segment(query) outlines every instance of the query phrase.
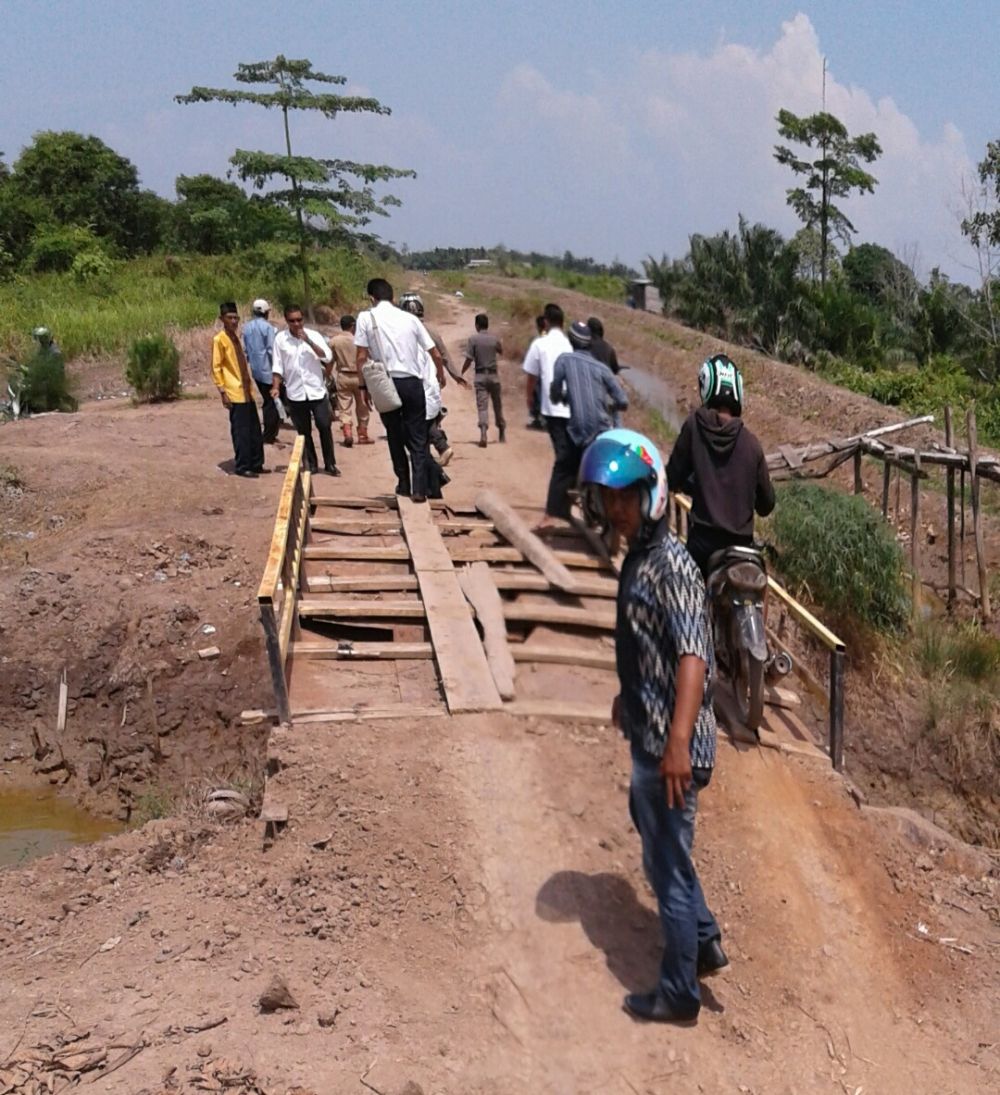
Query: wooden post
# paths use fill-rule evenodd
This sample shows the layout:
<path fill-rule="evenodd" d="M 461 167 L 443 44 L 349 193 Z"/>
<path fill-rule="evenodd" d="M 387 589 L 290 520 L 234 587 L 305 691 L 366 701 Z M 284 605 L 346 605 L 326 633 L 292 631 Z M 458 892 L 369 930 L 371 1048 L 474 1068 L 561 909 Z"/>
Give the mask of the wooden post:
<path fill-rule="evenodd" d="M 967 417 L 967 427 L 969 450 L 970 478 L 970 496 L 973 519 L 973 526 L 976 550 L 982 620 L 988 623 L 991 618 L 991 611 L 989 583 L 986 563 L 984 537 L 980 515 L 980 482 L 978 472 L 978 452 L 977 429 L 975 410 L 974 406 L 969 409 Z"/>
<path fill-rule="evenodd" d="M 853 457 L 854 483 L 854 494 L 863 494 L 862 467 L 862 452 L 860 446 L 856 450 Z"/>
<path fill-rule="evenodd" d="M 843 770 L 844 750 L 844 667 L 845 655 L 843 649 L 832 649 L 830 653 L 829 720 L 829 745 L 831 761 L 835 770 L 839 771 Z"/>
<path fill-rule="evenodd" d="M 891 479 L 891 467 L 887 462 L 883 462 L 883 469 L 882 504 L 882 514 L 884 519 L 888 519 L 889 498 Z"/>
<path fill-rule="evenodd" d="M 966 467 L 961 467 L 960 472 L 960 521 L 959 548 L 961 576 L 961 585 L 966 586 L 965 548 L 966 528 L 966 508 L 965 504 L 966 490 Z"/>
<path fill-rule="evenodd" d="M 919 489 L 920 481 L 920 454 L 916 451 L 913 458 L 914 462 L 914 468 L 911 478 L 911 553 L 912 587 L 911 599 L 913 616 L 915 620 L 919 619 L 921 595 L 920 564 L 920 525 L 919 521 L 920 501 Z"/>
<path fill-rule="evenodd" d="M 897 523 L 900 517 L 901 497 L 901 472 L 899 466 L 896 466 L 896 482 L 894 519 Z"/>
<path fill-rule="evenodd" d="M 279 640 L 278 627 L 273 605 L 269 602 L 260 603 L 260 616 L 265 633 L 266 647 L 273 688 L 280 722 L 291 723 L 289 698 L 284 669 L 284 661 Z"/>
<path fill-rule="evenodd" d="M 947 527 L 947 546 L 948 580 L 947 604 L 950 611 L 953 607 L 957 597 L 956 588 L 957 581 L 956 560 L 955 480 L 955 469 L 949 465 L 946 471 Z M 944 407 L 944 417 L 946 445 L 950 448 L 954 448 L 954 437 L 951 406 Z"/>

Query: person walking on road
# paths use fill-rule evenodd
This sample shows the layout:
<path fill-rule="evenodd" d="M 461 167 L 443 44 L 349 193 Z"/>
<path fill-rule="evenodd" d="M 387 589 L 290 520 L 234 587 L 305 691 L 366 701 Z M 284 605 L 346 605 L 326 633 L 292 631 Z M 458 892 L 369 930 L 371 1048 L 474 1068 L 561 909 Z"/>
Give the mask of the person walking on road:
<path fill-rule="evenodd" d="M 542 431 L 546 429 L 545 424 L 541 417 L 540 400 L 540 388 L 536 386 L 529 400 L 529 420 L 526 428 Z M 536 339 L 541 337 L 548 331 L 544 315 L 538 315 L 535 320 L 537 334 Z M 529 346 L 529 353 L 535 340 Z"/>
<path fill-rule="evenodd" d="M 698 798 L 710 781 L 715 761 L 716 725 L 712 705 L 714 654 L 707 612 L 705 585 L 691 556 L 666 526 L 667 489 L 663 461 L 651 440 L 632 431 L 617 429 L 598 436 L 585 452 L 580 470 L 589 512 L 619 532 L 630 546 L 619 575 L 615 645 L 620 691 L 613 704 L 612 721 L 630 743 L 632 765 L 629 796 L 629 812 L 641 838 L 644 869 L 657 900 L 664 945 L 656 989 L 647 993 L 631 993 L 624 998 L 624 1009 L 641 1020 L 691 1024 L 697 1020 L 701 1004 L 699 978 L 718 972 L 729 964 L 721 945 L 721 930 L 707 903 L 691 856 Z"/>
<path fill-rule="evenodd" d="M 264 298 L 257 298 L 252 305 L 253 318 L 244 325 L 242 334 L 245 353 L 256 385 L 262 397 L 263 444 L 273 444 L 277 440 L 282 416 L 281 398 L 274 398 L 271 393 L 273 352 L 276 330 L 269 320 L 270 305 Z"/>
<path fill-rule="evenodd" d="M 422 359 L 429 446 L 432 459 L 440 469 L 449 464 L 454 454 L 443 426 L 443 420 L 448 412 L 441 399 L 441 390 L 437 383 L 436 367 L 429 354 L 423 353 Z M 424 305 L 419 294 L 412 292 L 403 295 L 399 307 L 419 319 L 424 325 L 440 355 L 446 372 L 464 387 L 469 386 L 462 376 L 454 370 L 446 346 L 440 334 L 426 323 Z M 433 464 L 427 464 L 433 483 L 439 479 L 444 483 L 449 481 L 446 474 L 435 472 Z M 432 488 L 427 495 L 432 498 L 441 497 Z"/>
<path fill-rule="evenodd" d="M 252 379 L 244 349 L 238 334 L 239 316 L 235 302 L 225 302 L 220 307 L 220 317 L 224 329 L 213 337 L 211 369 L 213 380 L 220 393 L 222 405 L 228 410 L 234 455 L 235 472 L 239 477 L 254 478 L 265 471 L 261 426 L 252 388 Z"/>
<path fill-rule="evenodd" d="M 360 381 L 355 361 L 354 337 L 356 322 L 354 315 L 343 315 L 340 320 L 340 332 L 331 341 L 331 348 L 334 355 L 335 370 L 332 396 L 336 399 L 337 410 L 343 433 L 343 445 L 348 448 L 353 446 L 352 425 L 352 407 L 357 420 L 359 446 L 373 443 L 368 434 L 370 410 L 361 392 Z"/>
<path fill-rule="evenodd" d="M 316 424 L 323 457 L 323 471 L 332 476 L 341 476 L 336 464 L 332 431 L 332 412 L 326 384 L 332 370 L 332 350 L 319 332 L 304 326 L 303 312 L 299 305 L 289 305 L 283 312 L 288 328 L 277 335 L 274 348 L 272 394 L 275 398 L 282 379 L 286 390 L 289 414 L 298 433 L 305 438 L 304 453 L 307 469 L 314 474 L 318 471 L 317 455 L 312 436 L 312 421 Z"/>
<path fill-rule="evenodd" d="M 414 502 L 425 502 L 430 486 L 428 435 L 422 352 L 431 356 L 439 386 L 444 388 L 446 381 L 443 359 L 432 338 L 419 319 L 393 305 L 393 287 L 385 279 L 375 278 L 368 282 L 367 291 L 372 308 L 358 316 L 355 335 L 356 367 L 363 378 L 363 367 L 369 359 L 382 362 L 402 404 L 398 409 L 380 415 L 386 430 L 391 459 L 397 479 L 396 494 L 412 497 Z M 371 399 L 362 379 L 362 389 L 369 404 Z"/>
<path fill-rule="evenodd" d="M 569 339 L 573 349 L 571 353 L 563 353 L 555 362 L 550 394 L 553 404 L 568 404 L 571 414 L 567 427 L 568 440 L 575 449 L 574 481 L 584 449 L 599 435 L 617 424 L 608 407 L 613 410 L 615 416 L 628 408 L 628 399 L 623 387 L 608 367 L 593 356 L 590 349 L 591 335 L 588 325 L 582 322 L 576 322 L 571 325 Z"/>
<path fill-rule="evenodd" d="M 572 347 L 563 330 L 564 316 L 562 307 L 550 302 L 543 311 L 546 333 L 533 341 L 525 356 L 522 367 L 527 376 L 527 402 L 529 413 L 533 413 L 533 403 L 536 391 L 539 391 L 539 405 L 554 450 L 554 461 L 548 489 L 544 517 L 537 527 L 541 530 L 555 525 L 559 519 L 567 520 L 571 512 L 568 492 L 575 484 L 578 465 L 578 454 L 568 436 L 568 423 L 571 413 L 568 404 L 554 404 L 551 399 L 551 387 L 555 362 L 561 354 L 571 352 Z"/>
<path fill-rule="evenodd" d="M 489 406 L 492 402 L 495 423 L 498 429 L 498 440 L 502 443 L 506 441 L 505 429 L 506 425 L 503 413 L 501 384 L 498 374 L 497 358 L 503 354 L 501 340 L 489 331 L 489 318 L 484 312 L 475 316 L 476 333 L 468 339 L 462 375 L 474 364 L 474 386 L 480 436 L 479 447 L 485 448 L 488 442 Z"/>
<path fill-rule="evenodd" d="M 608 366 L 615 375 L 619 374 L 621 367 L 618 361 L 617 354 L 613 346 L 604 339 L 604 326 L 602 321 L 597 317 L 592 316 L 586 321 L 592 336 L 590 349 L 593 356 L 599 361 Z"/>

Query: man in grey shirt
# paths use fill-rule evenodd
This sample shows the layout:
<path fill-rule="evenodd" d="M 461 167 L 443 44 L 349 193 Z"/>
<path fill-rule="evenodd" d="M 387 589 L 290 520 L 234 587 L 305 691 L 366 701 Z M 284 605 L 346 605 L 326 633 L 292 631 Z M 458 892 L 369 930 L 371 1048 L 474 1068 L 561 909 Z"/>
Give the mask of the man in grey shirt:
<path fill-rule="evenodd" d="M 500 443 L 505 442 L 505 420 L 503 414 L 501 385 L 498 373 L 497 357 L 503 353 L 500 339 L 488 331 L 489 321 L 485 312 L 475 316 L 476 333 L 468 339 L 465 359 L 462 370 L 463 377 L 471 365 L 475 366 L 474 384 L 480 434 L 479 448 L 487 446 L 489 404 L 492 400 L 494 417 L 498 430 Z"/>
<path fill-rule="evenodd" d="M 590 351 L 591 332 L 587 324 L 579 321 L 572 324 L 569 333 L 572 352 L 561 354 L 555 361 L 549 399 L 554 403 L 568 403 L 571 413 L 567 430 L 570 440 L 577 450 L 578 458 L 598 434 L 612 428 L 614 424 L 608 405 L 616 412 L 628 409 L 628 398 L 622 386 L 608 366 L 597 360 Z"/>

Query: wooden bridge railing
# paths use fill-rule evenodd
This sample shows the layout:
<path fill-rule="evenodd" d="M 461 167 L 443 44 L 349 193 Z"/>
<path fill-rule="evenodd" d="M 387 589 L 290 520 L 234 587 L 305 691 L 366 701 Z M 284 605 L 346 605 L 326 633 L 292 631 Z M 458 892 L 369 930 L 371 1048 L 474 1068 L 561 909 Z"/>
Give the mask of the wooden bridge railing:
<path fill-rule="evenodd" d="M 290 723 L 290 708 L 285 666 L 289 643 L 296 623 L 299 580 L 304 544 L 308 529 L 311 493 L 311 475 L 303 466 L 303 439 L 300 435 L 295 441 L 281 492 L 275 525 L 264 574 L 258 590 L 258 602 L 279 719 L 283 723 Z"/>

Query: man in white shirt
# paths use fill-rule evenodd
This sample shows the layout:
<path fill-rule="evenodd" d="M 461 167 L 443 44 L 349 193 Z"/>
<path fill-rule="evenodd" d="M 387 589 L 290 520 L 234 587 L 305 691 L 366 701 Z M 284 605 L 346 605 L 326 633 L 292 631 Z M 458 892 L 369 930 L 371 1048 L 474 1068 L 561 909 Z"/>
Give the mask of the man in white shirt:
<path fill-rule="evenodd" d="M 272 368 L 272 397 L 277 399 L 282 379 L 285 386 L 285 402 L 297 432 L 305 438 L 304 454 L 309 472 L 317 472 L 317 457 L 310 424 L 315 421 L 320 440 L 325 472 L 332 476 L 341 476 L 335 460 L 332 432 L 332 413 L 326 386 L 332 367 L 333 356 L 330 347 L 319 332 L 305 327 L 302 309 L 297 305 L 290 305 L 283 310 L 288 329 L 279 333 L 275 338 Z"/>
<path fill-rule="evenodd" d="M 414 502 L 425 502 L 432 487 L 424 381 L 424 354 L 429 355 L 433 362 L 439 385 L 443 388 L 446 382 L 443 360 L 431 336 L 417 317 L 393 305 L 393 289 L 385 279 L 375 278 L 368 282 L 367 292 L 373 308 L 357 317 L 355 336 L 357 370 L 363 378 L 363 367 L 370 359 L 384 364 L 401 400 L 400 408 L 380 416 L 385 427 L 393 468 L 397 477 L 396 494 L 412 497 Z M 362 390 L 371 406 L 370 398 L 362 380 Z"/>
<path fill-rule="evenodd" d="M 550 392 L 555 362 L 561 354 L 572 352 L 572 347 L 563 330 L 564 314 L 560 306 L 550 303 L 545 306 L 543 313 L 547 330 L 545 334 L 535 339 L 524 358 L 523 369 L 527 376 L 527 406 L 531 413 L 536 390 L 539 392 L 541 413 L 550 437 L 554 452 L 554 461 L 547 494 L 545 516 L 537 527 L 543 528 L 555 525 L 558 519 L 568 519 L 570 514 L 569 490 L 575 486 L 578 467 L 576 449 L 568 435 L 568 425 L 571 413 L 568 404 L 552 403 Z"/>

